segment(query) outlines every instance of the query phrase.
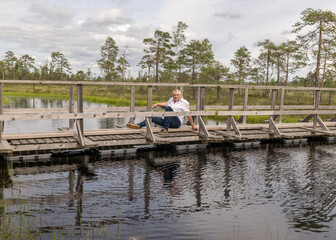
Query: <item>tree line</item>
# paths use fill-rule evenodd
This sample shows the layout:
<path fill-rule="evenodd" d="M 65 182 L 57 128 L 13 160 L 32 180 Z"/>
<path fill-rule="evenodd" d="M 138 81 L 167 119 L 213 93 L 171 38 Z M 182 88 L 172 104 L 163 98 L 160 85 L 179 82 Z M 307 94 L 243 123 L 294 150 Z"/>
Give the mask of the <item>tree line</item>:
<path fill-rule="evenodd" d="M 85 72 L 81 70 L 73 73 L 69 60 L 60 52 L 52 52 L 49 62 L 48 59 L 43 66 L 36 67 L 35 59 L 28 55 L 18 57 L 11 51 L 7 51 L 0 63 L 0 72 L 2 79 L 35 79 L 58 80 L 87 80 L 110 81 L 169 82 L 179 83 L 186 82 L 194 84 L 199 83 L 217 83 L 271 85 L 294 85 L 322 87 L 326 86 L 331 87 L 335 86 L 336 64 L 336 14 L 328 10 L 306 8 L 301 14 L 300 20 L 292 25 L 292 31 L 296 36 L 295 40 L 289 40 L 279 44 L 267 39 L 258 43 L 259 53 L 258 58 L 252 58 L 251 53 L 244 45 L 234 52 L 234 56 L 230 61 L 230 66 L 225 66 L 219 61 L 215 59 L 212 45 L 208 39 L 193 39 L 188 42 L 185 33 L 188 27 L 186 23 L 179 21 L 173 32 L 165 32 L 157 29 L 152 37 L 143 39 L 145 47 L 142 58 L 137 65 L 142 69 L 136 77 L 126 75 L 126 71 L 130 66 L 124 51 L 120 53 L 119 48 L 112 37 L 108 37 L 105 42 L 100 48 L 100 58 L 97 63 L 103 74 L 96 77 L 89 68 Z M 303 76 L 294 75 L 304 69 L 307 75 Z"/>

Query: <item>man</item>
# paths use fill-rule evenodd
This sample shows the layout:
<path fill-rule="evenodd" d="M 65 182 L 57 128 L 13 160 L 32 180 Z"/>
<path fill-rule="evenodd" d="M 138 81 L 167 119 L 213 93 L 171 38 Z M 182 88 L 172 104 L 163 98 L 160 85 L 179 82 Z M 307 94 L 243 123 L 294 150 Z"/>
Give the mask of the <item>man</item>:
<path fill-rule="evenodd" d="M 158 106 L 166 108 L 165 109 L 165 111 L 172 111 L 176 112 L 189 111 L 189 103 L 187 100 L 183 99 L 181 92 L 178 88 L 173 91 L 172 97 L 166 102 L 158 103 L 152 105 L 152 109 Z M 168 128 L 178 128 L 183 124 L 184 116 L 168 116 L 163 118 L 159 117 L 152 117 L 152 122 L 153 122 L 163 127 L 161 131 L 162 135 L 168 133 Z M 146 126 L 146 125 L 145 121 L 143 121 L 137 124 L 128 123 L 126 126 L 130 128 L 137 129 Z M 191 116 L 187 116 L 193 130 L 197 130 L 199 129 L 196 125 L 195 127 L 193 120 Z"/>

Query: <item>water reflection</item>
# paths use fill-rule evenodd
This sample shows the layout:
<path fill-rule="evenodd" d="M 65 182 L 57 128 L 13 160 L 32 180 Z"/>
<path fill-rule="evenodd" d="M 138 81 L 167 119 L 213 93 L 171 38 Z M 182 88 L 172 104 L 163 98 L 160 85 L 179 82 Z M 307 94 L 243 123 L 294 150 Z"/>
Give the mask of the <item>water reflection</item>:
<path fill-rule="evenodd" d="M 22 198 L 28 201 L 32 210 L 41 206 L 54 211 L 46 211 L 42 217 L 49 220 L 41 223 L 44 239 L 52 236 L 51 228 L 57 226 L 62 228 L 63 234 L 70 237 L 74 234 L 85 234 L 93 229 L 98 230 L 104 227 L 106 236 L 115 236 L 117 230 L 121 238 L 132 236 L 140 236 L 146 230 L 146 239 L 188 239 L 202 236 L 206 239 L 234 238 L 233 229 L 239 227 L 239 238 L 264 239 L 268 231 L 278 231 L 284 237 L 289 231 L 289 239 L 304 239 L 313 232 L 317 238 L 333 239 L 336 209 L 335 187 L 336 173 L 335 162 L 336 152 L 334 145 L 323 145 L 312 143 L 306 146 L 292 148 L 274 145 L 264 145 L 259 149 L 236 151 L 226 147 L 207 149 L 200 152 L 177 154 L 173 150 L 140 152 L 128 159 L 116 158 L 102 159 L 97 155 L 81 157 L 53 158 L 44 163 L 18 163 L 2 166 L 3 170 L 0 192 L 0 199 L 11 199 L 13 192 L 20 186 Z M 34 211 L 29 214 L 38 218 L 42 211 Z M 66 225 L 58 226 L 66 218 Z"/>

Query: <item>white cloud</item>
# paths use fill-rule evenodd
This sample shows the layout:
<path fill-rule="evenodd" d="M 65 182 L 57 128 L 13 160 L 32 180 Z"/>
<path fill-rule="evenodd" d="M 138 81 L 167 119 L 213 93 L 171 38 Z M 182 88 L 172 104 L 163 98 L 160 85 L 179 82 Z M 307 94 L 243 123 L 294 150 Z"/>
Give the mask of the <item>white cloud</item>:
<path fill-rule="evenodd" d="M 0 2 L 0 7 L 3 11 L 0 17 L 0 55 L 3 55 L 6 51 L 11 50 L 18 55 L 28 54 L 36 56 L 37 61 L 43 62 L 54 51 L 62 51 L 72 64 L 74 70 L 96 69 L 99 74 L 96 62 L 100 57 L 100 48 L 109 36 L 115 40 L 120 49 L 120 55 L 127 45 L 127 56 L 133 68 L 133 72 L 136 76 L 136 66 L 141 59 L 144 47 L 143 39 L 153 36 L 154 30 L 159 29 L 171 32 L 179 20 L 189 24 L 186 34 L 188 40 L 208 38 L 213 45 L 216 58 L 227 64 L 239 47 L 246 46 L 253 54 L 258 55 L 258 47 L 254 44 L 267 38 L 280 42 L 293 37 L 290 31 L 293 24 L 299 20 L 301 11 L 308 7 L 326 9 L 336 12 L 336 5 L 333 0 L 321 0 L 317 2 L 312 0 L 276 0 L 272 1 L 262 0 L 251 1 L 247 0 L 214 0 L 210 1 L 198 0 L 146 0 L 142 1 L 132 0 L 123 1 L 119 0 L 51 0 L 47 1 L 39 0 L 4 0 Z"/>

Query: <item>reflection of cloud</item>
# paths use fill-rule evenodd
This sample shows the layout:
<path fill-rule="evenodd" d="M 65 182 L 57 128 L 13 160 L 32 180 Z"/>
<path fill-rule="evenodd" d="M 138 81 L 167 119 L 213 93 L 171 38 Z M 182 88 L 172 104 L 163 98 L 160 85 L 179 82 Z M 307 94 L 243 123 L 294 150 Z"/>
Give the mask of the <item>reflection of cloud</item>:
<path fill-rule="evenodd" d="M 238 13 L 230 12 L 226 11 L 228 12 L 219 12 L 214 14 L 215 17 L 227 18 L 231 19 L 235 19 L 242 18 L 243 16 L 243 15 Z"/>

